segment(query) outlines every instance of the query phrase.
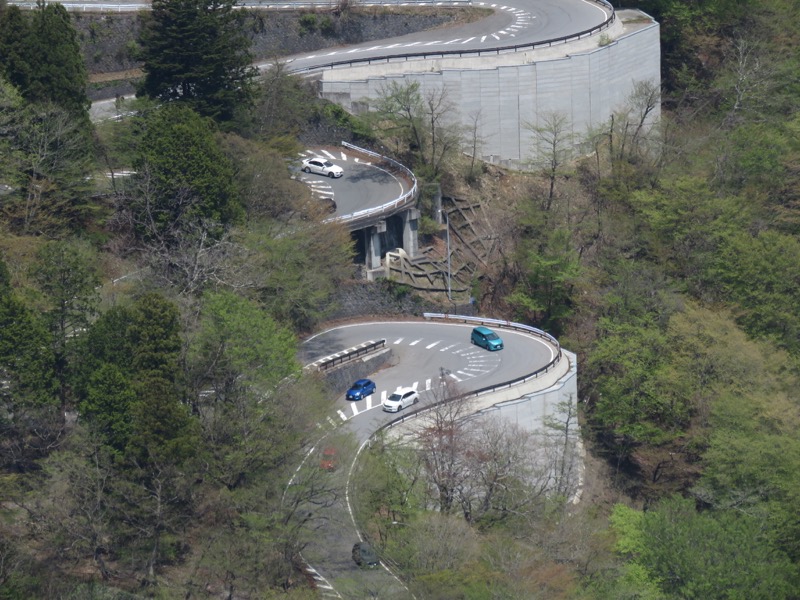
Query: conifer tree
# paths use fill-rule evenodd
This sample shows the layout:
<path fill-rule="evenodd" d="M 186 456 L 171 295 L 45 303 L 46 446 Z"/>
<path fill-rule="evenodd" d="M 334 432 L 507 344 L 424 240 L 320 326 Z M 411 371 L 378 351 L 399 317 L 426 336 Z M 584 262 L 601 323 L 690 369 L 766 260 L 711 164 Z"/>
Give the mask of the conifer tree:
<path fill-rule="evenodd" d="M 35 11 L 29 16 L 14 6 L 7 7 L 0 15 L 0 71 L 19 91 L 28 102 L 54 103 L 75 116 L 83 117 L 88 121 L 88 109 L 90 105 L 86 92 L 88 78 L 76 32 L 66 9 L 61 4 L 46 4 L 40 0 Z"/>
<path fill-rule="evenodd" d="M 141 55 L 146 75 L 138 93 L 163 101 L 180 101 L 189 103 L 200 114 L 222 121 L 231 119 L 237 107 L 248 104 L 252 100 L 253 80 L 258 70 L 251 66 L 250 42 L 243 32 L 239 17 L 234 11 L 237 0 L 154 0 L 149 18 L 140 36 Z"/>

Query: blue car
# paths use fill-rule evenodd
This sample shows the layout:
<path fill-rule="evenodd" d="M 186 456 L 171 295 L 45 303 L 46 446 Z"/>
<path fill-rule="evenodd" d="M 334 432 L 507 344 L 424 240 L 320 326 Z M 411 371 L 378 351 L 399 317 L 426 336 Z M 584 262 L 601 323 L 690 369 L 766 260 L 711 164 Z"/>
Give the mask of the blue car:
<path fill-rule="evenodd" d="M 360 379 L 354 382 L 346 394 L 346 400 L 358 401 L 374 393 L 376 389 L 375 383 L 369 379 Z"/>
<path fill-rule="evenodd" d="M 471 342 L 490 351 L 502 350 L 504 346 L 502 339 L 493 331 L 486 327 L 480 326 L 473 328 L 471 336 Z"/>

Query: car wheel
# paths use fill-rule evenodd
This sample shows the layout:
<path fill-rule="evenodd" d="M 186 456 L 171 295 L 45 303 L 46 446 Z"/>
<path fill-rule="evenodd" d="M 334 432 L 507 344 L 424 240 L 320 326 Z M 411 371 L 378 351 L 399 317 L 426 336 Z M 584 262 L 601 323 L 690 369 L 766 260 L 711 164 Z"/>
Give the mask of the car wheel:
<path fill-rule="evenodd" d="M 334 172 L 329 172 L 328 175 L 330 178 L 334 178 L 335 176 Z"/>
<path fill-rule="evenodd" d="M 415 397 L 412 404 L 416 404 L 419 400 L 418 396 L 416 399 Z"/>
<path fill-rule="evenodd" d="M 306 173 L 310 173 L 310 168 L 308 167 L 304 167 L 303 170 Z"/>

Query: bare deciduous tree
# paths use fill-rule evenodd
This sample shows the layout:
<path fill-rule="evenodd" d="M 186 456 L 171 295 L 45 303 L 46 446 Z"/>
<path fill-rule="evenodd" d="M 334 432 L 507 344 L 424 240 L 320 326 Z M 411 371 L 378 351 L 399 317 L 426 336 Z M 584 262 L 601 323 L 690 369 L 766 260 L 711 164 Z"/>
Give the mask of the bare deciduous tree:
<path fill-rule="evenodd" d="M 549 188 L 548 195 L 544 205 L 544 210 L 549 211 L 553 203 L 557 178 L 561 174 L 563 167 L 574 155 L 574 137 L 570 120 L 564 113 L 556 112 L 550 112 L 542 115 L 538 124 L 530 123 L 525 126 L 533 134 L 533 143 L 531 163 L 548 180 Z"/>

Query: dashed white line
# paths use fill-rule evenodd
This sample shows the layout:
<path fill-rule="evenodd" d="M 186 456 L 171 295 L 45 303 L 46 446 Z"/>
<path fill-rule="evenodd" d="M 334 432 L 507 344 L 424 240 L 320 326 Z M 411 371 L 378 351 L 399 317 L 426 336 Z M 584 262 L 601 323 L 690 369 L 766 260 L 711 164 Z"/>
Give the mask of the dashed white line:
<path fill-rule="evenodd" d="M 429 350 L 441 343 L 441 340 L 440 340 L 430 344 L 425 347 L 428 351 Z"/>
<path fill-rule="evenodd" d="M 347 419 L 347 418 L 343 411 L 339 410 L 337 410 L 338 413 L 342 421 L 346 421 Z"/>
<path fill-rule="evenodd" d="M 395 346 L 396 345 L 401 343 L 401 342 L 405 339 L 401 337 L 394 341 Z"/>
<path fill-rule="evenodd" d="M 421 338 L 409 343 L 410 346 L 413 346 L 417 344 L 422 341 L 422 338 Z"/>

